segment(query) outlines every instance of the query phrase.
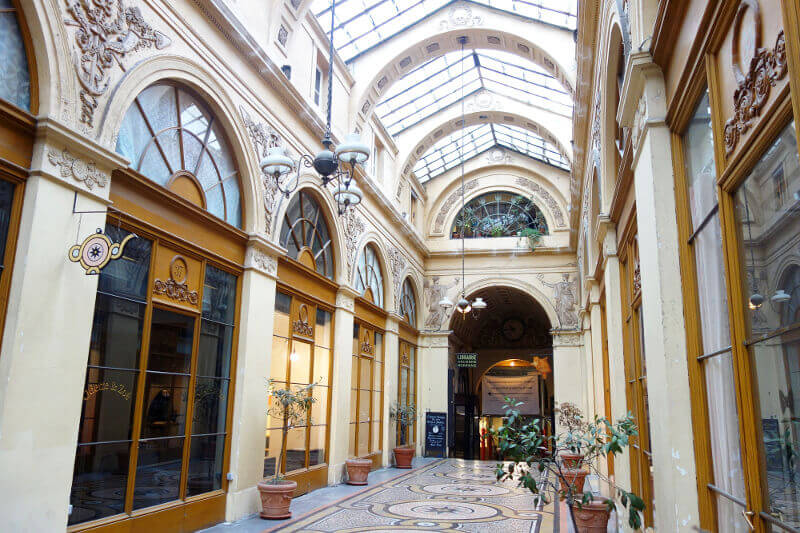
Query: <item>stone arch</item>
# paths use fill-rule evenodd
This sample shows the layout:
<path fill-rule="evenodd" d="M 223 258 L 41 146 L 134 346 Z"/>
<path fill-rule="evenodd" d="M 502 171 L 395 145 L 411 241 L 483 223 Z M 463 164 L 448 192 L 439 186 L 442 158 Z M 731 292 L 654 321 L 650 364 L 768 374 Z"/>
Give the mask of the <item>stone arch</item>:
<path fill-rule="evenodd" d="M 480 290 L 499 286 L 512 288 L 518 290 L 534 300 L 542 307 L 546 314 L 550 323 L 551 329 L 557 328 L 560 323 L 553 302 L 543 292 L 533 285 L 517 278 L 500 276 L 490 276 L 468 284 L 465 288 L 465 294 L 469 296 Z M 453 321 L 452 315 L 449 320 Z"/>
<path fill-rule="evenodd" d="M 487 109 L 475 111 L 465 115 L 463 121 L 460 116 L 456 119 L 437 124 L 428 130 L 411 150 L 399 158 L 402 162 L 402 175 L 408 176 L 418 161 L 435 143 L 448 134 L 473 125 L 490 123 L 499 124 L 506 124 L 520 127 L 538 135 L 555 146 L 571 165 L 572 159 L 571 150 L 548 128 L 539 121 L 514 112 Z"/>
<path fill-rule="evenodd" d="M 400 277 L 400 283 L 399 288 L 402 292 L 402 286 L 406 280 L 409 280 L 414 294 L 415 305 L 416 315 L 415 313 L 416 327 L 418 329 L 422 329 L 423 313 L 423 303 L 422 299 L 423 295 L 423 283 L 419 275 L 418 271 L 409 266 L 403 271 Z M 399 295 L 398 297 L 397 313 L 399 313 Z"/>
<path fill-rule="evenodd" d="M 335 216 L 337 209 L 335 202 L 329 192 L 319 186 L 318 179 L 308 173 L 301 177 L 296 191 L 288 198 L 282 197 L 275 210 L 273 233 L 273 243 L 280 245 L 280 230 L 285 213 L 292 198 L 302 191 L 311 195 L 320 205 L 328 227 L 333 247 L 334 269 L 334 281 L 340 285 L 347 284 L 347 267 L 345 255 L 344 236 L 341 225 Z"/>
<path fill-rule="evenodd" d="M 383 305 L 381 306 L 384 310 L 391 311 L 395 301 L 394 286 L 391 270 L 385 248 L 382 244 L 382 238 L 374 231 L 370 230 L 363 235 L 357 247 L 358 251 L 355 258 L 355 262 L 349 285 L 354 288 L 357 271 L 357 264 L 366 247 L 371 244 L 374 247 L 381 270 L 381 274 L 383 279 Z"/>
<path fill-rule="evenodd" d="M 98 124 L 99 137 L 98 142 L 113 151 L 124 116 L 136 96 L 152 84 L 161 81 L 174 81 L 184 85 L 195 91 L 222 124 L 240 175 L 241 194 L 244 211 L 242 219 L 242 230 L 256 233 L 263 225 L 263 209 L 258 201 L 260 188 L 258 182 L 262 174 L 256 160 L 254 151 L 235 105 L 228 93 L 212 74 L 201 65 L 181 56 L 160 55 L 144 60 L 134 68 L 128 70 L 109 96 L 109 102 Z"/>
<path fill-rule="evenodd" d="M 462 27 L 427 35 L 410 46 L 398 51 L 368 82 L 355 92 L 354 118 L 357 126 L 368 121 L 374 111 L 375 106 L 390 87 L 404 75 L 423 63 L 452 51 L 460 49 L 459 37 L 466 36 L 468 40 L 466 47 L 505 51 L 534 62 L 557 79 L 569 94 L 574 95 L 574 76 L 549 52 L 545 48 L 543 43 L 538 43 L 503 29 L 499 23 L 497 27 Z"/>
<path fill-rule="evenodd" d="M 623 32 L 617 9 L 608 4 L 604 13 L 604 29 L 602 69 L 599 74 L 598 92 L 595 108 L 594 149 L 596 153 L 595 158 L 599 160 L 599 180 L 601 204 L 600 212 L 605 212 L 610 204 L 616 182 L 618 168 L 621 157 L 617 147 L 617 130 L 623 127 L 617 123 L 618 107 L 621 96 L 617 88 L 617 69 L 625 69 Z M 619 51 L 624 52 L 621 58 Z"/>

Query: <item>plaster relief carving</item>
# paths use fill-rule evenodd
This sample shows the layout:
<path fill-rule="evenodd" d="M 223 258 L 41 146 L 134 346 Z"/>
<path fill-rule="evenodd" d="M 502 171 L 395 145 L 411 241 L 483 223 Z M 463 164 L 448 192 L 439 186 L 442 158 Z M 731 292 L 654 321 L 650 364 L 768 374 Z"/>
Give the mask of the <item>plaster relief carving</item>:
<path fill-rule="evenodd" d="M 354 311 L 354 299 L 351 297 L 343 293 L 337 293 L 336 298 L 336 302 L 335 304 L 337 308 L 342 308 L 352 312 Z"/>
<path fill-rule="evenodd" d="M 486 162 L 492 164 L 499 164 L 503 163 L 507 164 L 511 162 L 512 158 L 510 154 L 499 148 L 497 148 L 490 151 L 489 152 L 486 157 Z"/>
<path fill-rule="evenodd" d="M 69 153 L 66 147 L 62 152 L 48 151 L 48 159 L 50 163 L 59 167 L 61 178 L 72 178 L 77 181 L 81 182 L 90 190 L 97 186 L 101 188 L 105 187 L 108 181 L 107 175 L 98 170 L 94 162 L 85 162 Z"/>
<path fill-rule="evenodd" d="M 573 333 L 569 332 L 554 332 L 553 337 L 553 346 L 583 346 L 583 336 L 577 332 Z"/>
<path fill-rule="evenodd" d="M 347 258 L 348 280 L 352 280 L 353 267 L 355 263 L 358 244 L 361 236 L 365 230 L 365 225 L 363 219 L 350 208 L 344 216 L 343 228 L 347 253 Z"/>
<path fill-rule="evenodd" d="M 455 4 L 448 10 L 448 18 L 440 22 L 440 28 L 444 30 L 456 27 L 475 26 L 481 25 L 483 21 L 480 16 L 473 16 L 472 10 L 470 6 L 466 4 Z"/>
<path fill-rule="evenodd" d="M 393 278 L 395 308 L 399 313 L 399 308 L 402 279 L 401 277 L 407 265 L 407 261 L 405 257 L 398 248 L 392 246 L 387 249 L 387 254 L 389 258 L 390 268 Z"/>
<path fill-rule="evenodd" d="M 425 281 L 423 288 L 425 296 L 425 302 L 428 308 L 427 317 L 425 323 L 425 328 L 429 330 L 441 330 L 442 324 L 448 315 L 448 311 L 439 305 L 439 302 L 446 296 L 448 291 L 459 284 L 460 278 L 456 277 L 452 283 L 447 285 L 440 284 L 440 276 L 433 276 Z"/>
<path fill-rule="evenodd" d="M 459 187 L 450 194 L 440 209 L 434 222 L 433 233 L 442 233 L 445 219 L 449 211 L 461 197 L 462 191 L 462 187 Z M 480 179 L 476 179 L 466 183 L 463 187 L 465 193 L 476 188 L 480 184 Z"/>
<path fill-rule="evenodd" d="M 560 207 L 552 195 L 540 185 L 532 180 L 522 177 L 518 177 L 516 181 L 517 185 L 532 191 L 539 195 L 552 213 L 558 227 L 566 227 L 565 217 Z"/>
<path fill-rule="evenodd" d="M 243 106 L 240 106 L 240 112 L 245 127 L 255 148 L 256 158 L 259 162 L 267 155 L 270 148 L 281 146 L 283 143 L 279 135 L 269 126 L 263 123 L 255 122 L 249 115 Z M 274 177 L 263 174 L 265 221 L 265 230 L 268 235 L 271 234 L 272 219 L 278 194 L 278 189 Z"/>
<path fill-rule="evenodd" d="M 264 273 L 273 276 L 277 274 L 277 259 L 274 257 L 255 248 L 248 249 L 245 263 L 246 267 L 251 267 Z"/>
<path fill-rule="evenodd" d="M 759 3 L 754 0 L 743 0 L 739 5 L 733 24 L 733 37 L 731 41 L 731 68 L 738 84 L 733 96 L 734 106 L 734 115 L 725 123 L 724 136 L 726 155 L 730 155 L 735 149 L 742 135 L 753 126 L 770 96 L 771 88 L 777 85 L 778 81 L 786 77 L 788 71 L 784 30 L 779 32 L 773 49 L 761 48 L 761 21 Z M 748 11 L 752 11 L 747 29 L 742 27 Z M 749 49 L 739 50 L 743 42 Z"/>
<path fill-rule="evenodd" d="M 639 142 L 644 129 L 647 118 L 647 106 L 645 97 L 643 95 L 639 101 L 637 106 L 631 131 L 631 137 L 634 152 L 638 148 Z"/>
<path fill-rule="evenodd" d="M 575 307 L 577 300 L 577 284 L 575 280 L 570 281 L 570 273 L 562 273 L 562 280 L 554 283 L 546 282 L 543 274 L 538 274 L 537 277 L 542 284 L 547 287 L 553 289 L 553 298 L 555 305 L 561 328 L 568 329 L 574 329 L 578 327 L 578 317 L 575 311 Z"/>
<path fill-rule="evenodd" d="M 144 20 L 138 7 L 125 7 L 123 0 L 66 0 L 66 12 L 70 16 L 63 21 L 68 26 L 77 27 L 74 38 L 77 49 L 73 55 L 73 62 L 81 87 L 79 96 L 81 103 L 81 114 L 80 121 L 88 126 L 93 127 L 94 113 L 98 105 L 97 97 L 104 95 L 110 86 L 112 67 L 117 64 L 125 72 L 123 61 L 127 55 L 146 48 L 164 49 L 171 44 L 171 39 L 163 33 L 154 29 Z"/>

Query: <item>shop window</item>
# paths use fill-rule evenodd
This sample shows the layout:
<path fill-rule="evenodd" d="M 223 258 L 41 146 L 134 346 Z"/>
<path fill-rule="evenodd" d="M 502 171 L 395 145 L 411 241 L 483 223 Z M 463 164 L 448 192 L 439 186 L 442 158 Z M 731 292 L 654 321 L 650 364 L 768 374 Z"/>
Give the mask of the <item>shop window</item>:
<path fill-rule="evenodd" d="M 280 244 L 288 250 L 288 256 L 329 279 L 333 279 L 334 274 L 332 242 L 325 217 L 319 204 L 315 198 L 305 191 L 301 191 L 293 197 L 286 211 L 281 231 Z"/>
<path fill-rule="evenodd" d="M 358 322 L 354 324 L 351 384 L 349 457 L 375 457 L 381 453 L 381 443 L 383 403 L 384 358 L 383 334 L 366 325 Z"/>
<path fill-rule="evenodd" d="M 410 279 L 408 277 L 403 283 L 401 290 L 400 303 L 400 314 L 408 324 L 415 328 L 416 328 L 416 302 L 414 290 Z"/>
<path fill-rule="evenodd" d="M 398 404 L 401 406 L 417 406 L 416 389 L 416 367 L 417 363 L 416 358 L 416 347 L 404 341 L 400 341 L 399 348 L 398 389 Z M 416 440 L 417 425 L 416 420 L 404 430 L 399 423 L 397 426 L 397 441 L 398 445 L 403 445 L 414 444 Z"/>
<path fill-rule="evenodd" d="M 305 420 L 289 429 L 285 442 L 281 443 L 283 422 L 268 414 L 264 466 L 264 477 L 273 477 L 280 461 L 281 474 L 300 476 L 318 466 L 327 464 L 327 445 L 328 441 L 332 334 L 332 310 L 322 308 L 285 292 L 279 291 L 276 295 L 270 377 L 274 386 L 280 388 L 300 388 L 313 383 L 312 394 L 315 400 Z"/>
<path fill-rule="evenodd" d="M 224 454 L 227 438 L 228 397 L 230 393 L 237 277 L 200 260 L 188 262 L 201 270 L 190 275 L 192 281 L 202 279 L 202 300 L 197 311 L 155 302 L 150 290 L 152 269 L 161 268 L 153 254 L 153 241 L 140 237 L 128 242 L 123 257 L 108 264 L 99 276 L 71 495 L 72 511 L 68 524 L 78 524 L 115 515 L 129 516 L 133 511 L 222 489 Z M 106 225 L 106 234 L 117 243 L 129 233 L 115 225 Z"/>
<path fill-rule="evenodd" d="M 539 207 L 529 199 L 510 192 L 491 192 L 470 200 L 458 214 L 455 219 L 451 231 L 451 238 L 460 239 L 463 231 L 465 238 L 483 238 L 513 236 L 518 236 L 523 230 L 530 229 L 538 231 L 543 235 L 548 233 L 547 223 Z"/>
<path fill-rule="evenodd" d="M 0 99 L 5 100 L 26 111 L 30 111 L 31 101 L 31 85 L 28 59 L 15 1 L 11 0 L 0 0 L 0 56 L 3 60 L 0 64 Z"/>
<path fill-rule="evenodd" d="M 129 159 L 134 170 L 233 226 L 241 227 L 241 194 L 238 170 L 221 124 L 202 102 L 188 90 L 166 83 L 159 83 L 149 87 L 140 93 L 125 115 L 118 137 L 116 151 Z"/>
<path fill-rule="evenodd" d="M 760 410 L 760 423 L 757 427 L 762 443 L 759 448 L 766 507 L 770 515 L 787 529 L 800 527 L 800 502 L 798 498 L 800 479 L 800 393 L 800 319 L 798 312 L 797 237 L 800 232 L 800 165 L 795 126 L 793 121 L 778 135 L 735 193 L 735 208 L 742 276 L 741 280 L 747 329 L 746 345 L 750 351 L 753 368 L 752 394 L 756 397 L 755 404 Z M 777 203 L 769 183 L 777 171 L 784 176 L 787 198 L 785 202 Z"/>
<path fill-rule="evenodd" d="M 383 308 L 383 278 L 382 273 L 375 249 L 372 245 L 367 245 L 363 249 L 358 261 L 358 264 L 355 283 L 355 287 L 365 299 L 378 306 Z"/>

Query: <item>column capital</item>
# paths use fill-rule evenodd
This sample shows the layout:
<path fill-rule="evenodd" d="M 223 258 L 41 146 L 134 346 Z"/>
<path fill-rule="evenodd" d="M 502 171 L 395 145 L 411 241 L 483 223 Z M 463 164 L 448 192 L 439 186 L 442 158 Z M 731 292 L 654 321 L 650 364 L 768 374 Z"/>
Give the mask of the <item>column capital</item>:
<path fill-rule="evenodd" d="M 286 250 L 269 241 L 262 234 L 254 233 L 250 233 L 248 240 L 245 258 L 245 270 L 253 270 L 265 275 L 273 279 L 277 279 L 277 273 L 278 257 L 285 254 Z"/>
<path fill-rule="evenodd" d="M 553 329 L 549 331 L 553 337 L 553 347 L 579 347 L 583 345 L 583 331 L 575 329 L 573 330 Z"/>
<path fill-rule="evenodd" d="M 399 324 L 403 317 L 393 312 L 389 312 L 386 318 L 385 329 L 386 333 L 399 334 Z"/>
<path fill-rule="evenodd" d="M 452 331 L 448 331 L 420 333 L 419 340 L 421 346 L 433 348 L 436 347 L 449 347 L 449 336 Z"/>
<path fill-rule="evenodd" d="M 346 311 L 350 313 L 354 313 L 354 306 L 355 298 L 360 295 L 359 293 L 349 286 L 344 285 L 339 287 L 336 296 L 336 308 Z"/>

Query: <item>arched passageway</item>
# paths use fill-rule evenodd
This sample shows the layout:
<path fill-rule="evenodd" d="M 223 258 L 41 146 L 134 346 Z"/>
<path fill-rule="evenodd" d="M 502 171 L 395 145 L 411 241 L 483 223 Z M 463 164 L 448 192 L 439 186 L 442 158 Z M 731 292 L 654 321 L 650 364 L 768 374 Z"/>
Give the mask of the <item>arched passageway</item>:
<path fill-rule="evenodd" d="M 465 318 L 455 312 L 450 324 L 455 353 L 451 360 L 453 380 L 453 393 L 450 399 L 453 418 L 453 437 L 452 454 L 458 457 L 493 459 L 493 449 L 481 435 L 502 423 L 504 396 L 512 396 L 526 403 L 520 408 L 524 415 L 543 418 L 543 423 L 550 426 L 553 415 L 553 344 L 550 332 L 552 325 L 544 308 L 533 297 L 518 289 L 504 286 L 492 286 L 476 291 L 467 297 L 471 301 L 479 297 L 487 301 L 487 308 L 478 315 L 472 313 Z M 476 353 L 474 365 L 465 362 L 459 353 Z"/>

